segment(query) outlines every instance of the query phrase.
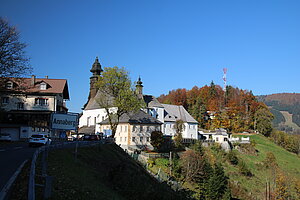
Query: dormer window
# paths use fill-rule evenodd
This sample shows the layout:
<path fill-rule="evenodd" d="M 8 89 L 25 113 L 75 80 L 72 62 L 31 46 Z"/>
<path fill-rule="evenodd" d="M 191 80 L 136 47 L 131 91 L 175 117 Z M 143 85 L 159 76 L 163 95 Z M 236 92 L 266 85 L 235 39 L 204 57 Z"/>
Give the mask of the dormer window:
<path fill-rule="evenodd" d="M 40 84 L 40 90 L 46 90 L 47 88 L 46 82 L 45 84 L 44 82 Z"/>
<path fill-rule="evenodd" d="M 6 89 L 12 89 L 13 87 L 13 82 L 9 81 L 6 83 Z"/>

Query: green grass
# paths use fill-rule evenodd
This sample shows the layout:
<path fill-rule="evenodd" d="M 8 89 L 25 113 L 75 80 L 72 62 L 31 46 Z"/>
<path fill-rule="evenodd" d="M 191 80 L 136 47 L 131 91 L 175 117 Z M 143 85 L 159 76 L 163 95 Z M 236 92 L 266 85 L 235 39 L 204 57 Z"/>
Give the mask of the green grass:
<path fill-rule="evenodd" d="M 300 158 L 296 155 L 287 151 L 281 147 L 276 145 L 267 138 L 261 135 L 250 135 L 251 140 L 255 140 L 256 144 L 255 148 L 258 152 L 257 155 L 250 155 L 238 153 L 238 157 L 244 161 L 249 169 L 250 169 L 254 176 L 248 177 L 243 176 L 239 173 L 237 168 L 225 162 L 225 169 L 231 180 L 238 181 L 244 189 L 251 193 L 258 198 L 262 197 L 265 187 L 266 181 L 270 181 L 274 187 L 275 170 L 271 169 L 266 169 L 263 165 L 263 161 L 265 160 L 267 152 L 272 152 L 276 159 L 278 165 L 281 170 L 289 177 L 291 181 L 296 179 L 300 180 Z"/>
<path fill-rule="evenodd" d="M 283 148 L 277 145 L 271 141 L 267 138 L 261 135 L 252 135 L 254 136 L 250 136 L 251 140 L 255 140 L 257 144 L 255 148 L 258 150 L 258 156 L 251 156 L 243 155 L 243 158 L 248 160 L 248 162 L 250 166 L 254 166 L 255 162 L 259 162 L 263 161 L 266 157 L 266 153 L 268 152 L 272 152 L 275 156 L 278 164 L 281 169 L 286 172 L 298 178 L 300 178 L 300 159 L 296 154 L 289 152 Z"/>
<path fill-rule="evenodd" d="M 100 181 L 99 180 L 100 177 L 98 172 L 96 170 L 89 166 L 89 164 L 80 158 L 75 163 L 75 158 L 70 149 L 64 149 L 50 152 L 49 157 L 49 165 L 48 167 L 49 175 L 54 176 L 53 191 L 53 195 L 51 199 L 99 199 L 101 196 L 101 199 L 124 199 L 116 192 L 112 190 Z M 80 149 L 79 157 L 85 157 L 84 156 L 88 153 L 88 149 Z M 93 152 L 89 155 L 92 156 Z"/>
<path fill-rule="evenodd" d="M 165 184 L 161 184 L 147 173 L 142 167 L 133 160 L 116 145 L 104 145 L 100 147 L 92 147 L 80 148 L 78 152 L 78 158 L 76 162 L 73 153 L 74 149 L 60 149 L 49 153 L 49 163 L 48 167 L 49 175 L 54 176 L 53 191 L 53 195 L 51 199 L 120 199 L 180 199 L 177 194 L 166 185 Z"/>

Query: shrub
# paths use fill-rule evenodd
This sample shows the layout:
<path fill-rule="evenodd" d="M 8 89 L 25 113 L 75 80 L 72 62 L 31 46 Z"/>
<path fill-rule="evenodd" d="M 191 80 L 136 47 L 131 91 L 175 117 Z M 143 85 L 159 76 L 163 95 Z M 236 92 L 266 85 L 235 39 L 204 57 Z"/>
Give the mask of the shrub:
<path fill-rule="evenodd" d="M 156 159 L 155 160 L 155 165 L 157 165 L 161 167 L 168 167 L 169 165 L 169 160 L 164 158 L 158 158 Z"/>
<path fill-rule="evenodd" d="M 152 166 L 156 163 L 155 162 L 152 158 L 149 158 L 147 162 L 149 167 L 154 167 Z"/>
<path fill-rule="evenodd" d="M 265 167 L 268 168 L 276 168 L 278 165 L 275 157 L 273 153 L 271 152 L 267 152 L 266 155 L 266 157 L 264 161 L 263 162 Z"/>
<path fill-rule="evenodd" d="M 227 154 L 227 158 L 230 163 L 234 165 L 237 165 L 239 161 L 235 151 L 231 151 Z"/>
<path fill-rule="evenodd" d="M 252 174 L 248 167 L 246 165 L 244 161 L 240 160 L 238 165 L 239 171 L 242 175 L 246 176 L 250 176 L 248 177 L 252 176 Z"/>
<path fill-rule="evenodd" d="M 163 139 L 163 133 L 160 131 L 153 131 L 151 134 L 151 144 L 154 148 L 155 150 L 159 150 L 161 146 L 162 145 L 164 140 Z"/>

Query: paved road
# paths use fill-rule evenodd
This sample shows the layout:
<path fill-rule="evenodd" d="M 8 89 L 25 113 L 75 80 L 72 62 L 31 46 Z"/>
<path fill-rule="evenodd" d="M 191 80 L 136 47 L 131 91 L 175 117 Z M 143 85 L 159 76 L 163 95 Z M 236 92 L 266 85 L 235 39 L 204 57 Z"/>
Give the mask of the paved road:
<path fill-rule="evenodd" d="M 17 142 L 19 143 L 0 143 L 0 191 L 1 191 L 3 187 L 8 181 L 20 165 L 27 159 L 31 159 L 33 154 L 36 149 L 37 148 L 29 148 L 27 143 L 23 143 Z"/>
<path fill-rule="evenodd" d="M 30 160 L 32 157 L 37 147 L 29 147 L 27 142 L 18 142 L 6 143 L 0 142 L 0 192 L 4 186 L 16 171 L 21 164 L 26 160 Z M 73 148 L 75 146 L 76 142 L 66 142 L 72 144 L 64 147 L 71 147 Z M 62 143 L 64 142 L 57 141 L 53 141 L 51 145 L 56 144 Z M 100 142 L 104 143 L 104 140 Z M 90 142 L 93 143 L 95 142 Z"/>

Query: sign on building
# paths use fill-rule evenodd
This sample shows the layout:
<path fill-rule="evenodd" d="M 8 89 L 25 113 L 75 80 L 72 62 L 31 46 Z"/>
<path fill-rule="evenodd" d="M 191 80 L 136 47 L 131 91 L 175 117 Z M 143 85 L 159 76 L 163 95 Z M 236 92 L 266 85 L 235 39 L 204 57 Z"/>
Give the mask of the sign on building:
<path fill-rule="evenodd" d="M 69 130 L 76 130 L 78 126 L 78 114 L 64 114 L 52 113 L 51 120 L 51 125 L 52 129 Z"/>
<path fill-rule="evenodd" d="M 103 131 L 105 136 L 107 136 L 107 137 L 112 135 L 112 130 L 110 129 L 104 129 Z"/>

